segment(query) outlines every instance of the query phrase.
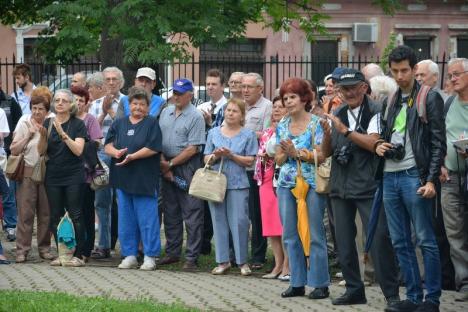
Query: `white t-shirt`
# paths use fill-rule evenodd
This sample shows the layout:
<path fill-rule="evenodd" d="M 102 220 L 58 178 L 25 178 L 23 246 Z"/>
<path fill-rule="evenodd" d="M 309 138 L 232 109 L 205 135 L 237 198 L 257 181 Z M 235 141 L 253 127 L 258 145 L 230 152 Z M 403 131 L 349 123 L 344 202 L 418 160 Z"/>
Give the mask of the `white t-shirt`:
<path fill-rule="evenodd" d="M 380 117 L 380 113 L 374 115 L 371 119 L 367 128 L 367 134 L 378 134 L 380 133 L 379 124 Z M 356 126 L 356 121 L 353 116 L 352 114 L 353 113 L 356 118 L 358 118 L 360 107 L 362 106 L 359 106 L 353 109 L 351 114 L 349 108 L 347 112 L 348 116 L 349 126 L 350 130 L 354 131 Z M 362 118 L 362 113 L 361 115 L 359 118 Z"/>
<path fill-rule="evenodd" d="M 213 113 L 214 114 L 216 115 L 221 108 L 222 108 L 225 103 L 227 103 L 227 100 L 224 95 L 215 103 L 215 105 Z M 210 112 L 212 108 L 212 101 L 207 101 L 197 106 L 197 109 L 202 110 L 206 112 Z"/>
<path fill-rule="evenodd" d="M 10 131 L 6 114 L 4 110 L 0 108 L 0 154 L 5 154 L 5 152 L 3 148 L 3 138 L 9 135 Z"/>

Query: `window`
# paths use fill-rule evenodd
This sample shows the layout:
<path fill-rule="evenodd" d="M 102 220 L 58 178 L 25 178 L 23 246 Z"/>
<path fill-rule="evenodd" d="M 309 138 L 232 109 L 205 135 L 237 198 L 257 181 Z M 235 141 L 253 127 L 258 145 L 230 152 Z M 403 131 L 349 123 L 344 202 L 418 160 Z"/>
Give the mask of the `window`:
<path fill-rule="evenodd" d="M 468 36 L 457 37 L 457 57 L 461 57 L 468 58 Z"/>
<path fill-rule="evenodd" d="M 232 72 L 242 71 L 243 72 L 256 72 L 263 76 L 264 76 L 264 65 L 265 59 L 263 54 L 265 41 L 262 39 L 241 39 L 237 40 L 233 40 L 221 46 L 209 43 L 202 44 L 200 48 L 200 79 L 201 83 L 204 82 L 205 76 L 207 71 L 212 68 L 216 68 L 222 71 L 227 79 Z"/>
<path fill-rule="evenodd" d="M 323 85 L 323 81 L 324 77 L 332 72 L 338 65 L 338 40 L 320 40 L 311 44 L 311 58 L 313 65 L 311 70 L 312 72 L 312 79 L 320 85 Z"/>
<path fill-rule="evenodd" d="M 431 44 L 432 38 L 429 36 L 423 36 L 419 37 L 404 37 L 404 44 L 414 49 L 415 52 L 418 59 L 418 60 L 431 59 Z"/>

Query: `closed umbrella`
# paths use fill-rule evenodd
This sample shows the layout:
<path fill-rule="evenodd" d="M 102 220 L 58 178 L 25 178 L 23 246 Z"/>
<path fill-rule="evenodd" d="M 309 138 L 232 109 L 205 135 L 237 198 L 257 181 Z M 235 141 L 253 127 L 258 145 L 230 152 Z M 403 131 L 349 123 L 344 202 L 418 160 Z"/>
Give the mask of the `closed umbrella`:
<path fill-rule="evenodd" d="M 370 249 L 375 233 L 378 224 L 378 220 L 383 199 L 383 188 L 380 182 L 379 185 L 375 193 L 373 202 L 369 219 L 368 223 L 367 232 L 366 242 L 364 252 L 364 262 L 367 262 L 368 258 L 368 253 Z"/>
<path fill-rule="evenodd" d="M 308 184 L 302 176 L 301 163 L 298 159 L 297 162 L 297 168 L 296 185 L 291 191 L 295 197 L 297 201 L 297 218 L 298 216 L 297 225 L 298 233 L 303 246 L 303 249 L 306 256 L 308 256 L 310 252 L 310 232 L 308 220 L 308 214 L 306 200 L 307 195 L 309 188 Z"/>

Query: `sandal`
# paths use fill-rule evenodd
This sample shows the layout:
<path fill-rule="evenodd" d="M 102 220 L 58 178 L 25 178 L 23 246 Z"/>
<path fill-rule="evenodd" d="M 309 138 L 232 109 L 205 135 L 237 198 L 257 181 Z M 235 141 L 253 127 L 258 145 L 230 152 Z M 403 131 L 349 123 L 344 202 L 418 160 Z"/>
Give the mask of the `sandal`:
<path fill-rule="evenodd" d="M 56 258 L 50 262 L 50 265 L 53 266 L 61 266 L 61 261 L 59 257 Z"/>
<path fill-rule="evenodd" d="M 66 261 L 62 264 L 63 266 L 74 267 L 81 267 L 85 266 L 85 262 L 81 259 L 76 257 L 74 257 L 68 261 Z"/>
<path fill-rule="evenodd" d="M 221 264 L 220 264 L 211 271 L 212 274 L 215 275 L 219 275 L 226 274 L 229 269 L 231 268 L 231 265 L 228 261 L 227 263 Z"/>

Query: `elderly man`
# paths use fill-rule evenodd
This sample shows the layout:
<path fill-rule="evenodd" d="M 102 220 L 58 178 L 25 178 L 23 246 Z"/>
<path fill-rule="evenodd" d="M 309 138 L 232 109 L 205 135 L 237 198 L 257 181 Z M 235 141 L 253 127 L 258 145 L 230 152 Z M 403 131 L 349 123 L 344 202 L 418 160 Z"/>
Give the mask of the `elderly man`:
<path fill-rule="evenodd" d="M 363 304 L 367 302 L 364 285 L 361 278 L 355 240 L 356 233 L 355 216 L 358 211 L 366 233 L 367 230 L 373 199 L 377 186 L 374 176 L 378 162 L 374 153 L 374 144 L 379 140 L 379 119 L 380 105 L 374 102 L 366 95 L 368 86 L 362 73 L 354 69 L 347 68 L 342 70 L 337 80 L 337 85 L 342 96 L 344 105 L 337 109 L 334 114 L 325 114 L 333 122 L 333 131 L 330 132 L 328 122 L 321 122 L 325 133 L 322 145 L 322 152 L 326 158 L 333 155 L 332 161 L 331 184 L 330 198 L 334 213 L 339 260 L 346 283 L 346 290 L 343 295 L 333 300 L 332 304 L 339 305 Z M 381 210 L 373 244 L 370 251 L 374 262 L 376 276 L 388 305 L 399 302 L 397 269 L 385 219 L 385 214 Z"/>
<path fill-rule="evenodd" d="M 439 67 L 436 63 L 429 59 L 418 62 L 416 69 L 415 78 L 420 85 L 426 85 L 432 88 L 441 95 L 444 101 L 448 98 L 448 95 L 437 86 L 439 78 Z"/>
<path fill-rule="evenodd" d="M 243 72 L 233 72 L 230 77 L 228 83 L 231 96 L 233 98 L 243 99 L 242 94 L 242 89 L 241 87 Z M 214 121 L 213 126 L 214 127 L 219 126 L 223 123 L 224 119 L 224 113 L 225 105 L 223 105 L 223 106 L 218 112 Z"/>
<path fill-rule="evenodd" d="M 106 94 L 104 79 L 102 72 L 98 72 L 94 73 L 88 77 L 86 82 L 88 86 L 88 90 L 90 97 L 90 102 L 91 102 L 100 98 L 104 97 Z"/>
<path fill-rule="evenodd" d="M 72 77 L 71 84 L 70 88 L 77 86 L 86 88 L 86 74 L 83 72 L 76 72 Z"/>
<path fill-rule="evenodd" d="M 258 73 L 249 73 L 242 76 L 241 82 L 242 95 L 246 105 L 245 127 L 256 132 L 258 138 L 261 135 L 262 131 L 268 127 L 272 111 L 272 103 L 263 96 L 264 80 Z M 250 185 L 249 200 L 249 215 L 252 226 L 251 245 L 251 261 L 253 269 L 259 269 L 264 265 L 267 245 L 266 239 L 262 234 L 262 228 L 259 199 L 259 191 L 257 181 L 253 179 L 254 172 L 254 168 L 252 167 L 247 169 L 247 173 Z"/>
<path fill-rule="evenodd" d="M 116 116 L 116 113 L 119 103 L 124 96 L 120 91 L 124 84 L 124 79 L 122 71 L 116 67 L 107 67 L 102 72 L 104 79 L 104 87 L 106 91 L 106 95 L 92 102 L 89 112 L 97 118 L 102 130 L 104 139 L 110 127 Z M 99 222 L 99 238 L 98 247 L 92 252 L 91 257 L 97 259 L 110 258 L 110 250 L 112 245 L 111 236 L 112 188 L 106 187 L 95 192 L 95 207 Z M 99 158 L 109 166 L 111 165 L 111 157 L 106 154 L 102 148 L 98 152 Z"/>
<path fill-rule="evenodd" d="M 162 148 L 163 156 L 161 160 L 161 170 L 164 177 L 162 185 L 163 208 L 164 214 L 163 218 L 166 238 L 166 257 L 159 261 L 160 265 L 174 263 L 180 260 L 182 250 L 184 222 L 187 235 L 184 270 L 193 270 L 197 268 L 197 260 L 201 251 L 204 213 L 203 201 L 188 195 L 187 189 L 176 183 L 175 177 L 180 181 L 185 181 L 189 185 L 196 170 L 201 167 L 201 159 L 200 154 L 202 146 L 205 142 L 205 122 L 201 112 L 194 107 L 190 102 L 193 96 L 193 86 L 191 81 L 187 79 L 179 79 L 174 82 L 173 93 L 175 104 L 168 106 L 161 112 L 159 121 L 162 134 Z"/>
<path fill-rule="evenodd" d="M 466 231 L 466 217 L 468 205 L 466 199 L 466 190 L 463 189 L 466 184 L 466 166 L 468 154 L 468 150 L 465 144 L 465 148 L 455 147 L 452 143 L 447 143 L 447 153 L 442 170 L 441 178 L 442 186 L 442 206 L 444 223 L 450 246 L 450 254 L 455 270 L 455 281 L 457 289 L 461 292 L 462 300 L 468 300 L 468 235 Z M 451 105 L 447 100 L 446 117 L 446 138 L 447 142 L 453 142 L 467 135 L 466 130 L 468 123 L 468 59 L 464 58 L 456 58 L 449 61 L 448 66 L 448 76 L 452 83 L 456 94 L 451 100 Z"/>
<path fill-rule="evenodd" d="M 164 100 L 160 97 L 152 93 L 152 91 L 156 85 L 156 74 L 154 70 L 148 67 L 144 67 L 138 69 L 134 83 L 135 88 L 136 87 L 145 89 L 148 94 L 151 95 L 151 99 L 149 113 L 150 115 L 155 117 L 159 116 L 161 109 L 162 105 L 164 104 Z M 127 96 L 124 96 L 120 102 L 117 112 L 117 118 L 126 116 L 130 116 L 130 108 L 128 98 Z"/>
<path fill-rule="evenodd" d="M 365 66 L 361 70 L 366 80 L 369 81 L 371 78 L 379 76 L 384 76 L 384 74 L 380 66 L 374 63 L 370 63 Z"/>

